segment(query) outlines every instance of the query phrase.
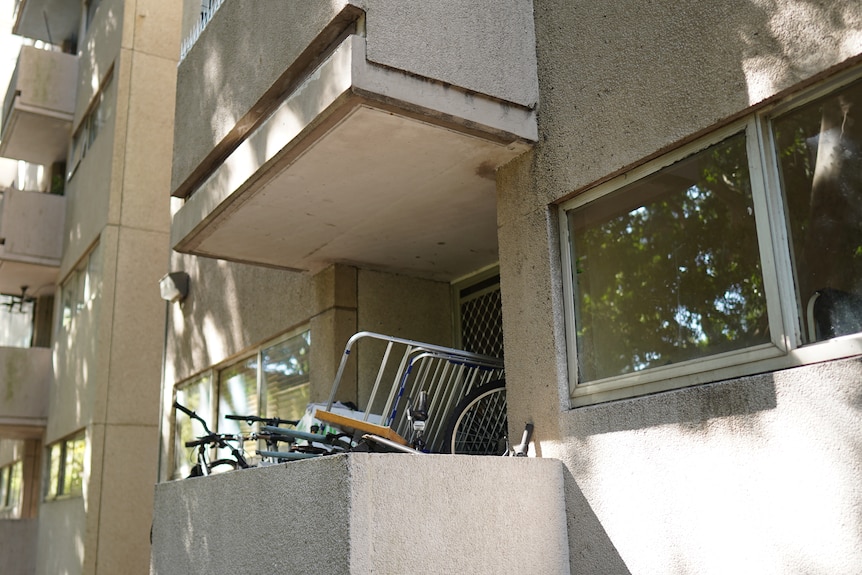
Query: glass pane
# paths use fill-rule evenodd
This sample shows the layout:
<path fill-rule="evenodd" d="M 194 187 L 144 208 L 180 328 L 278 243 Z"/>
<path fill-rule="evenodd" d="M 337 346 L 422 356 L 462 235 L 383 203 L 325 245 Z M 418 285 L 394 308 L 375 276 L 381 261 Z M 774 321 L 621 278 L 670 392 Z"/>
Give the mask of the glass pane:
<path fill-rule="evenodd" d="M 8 499 L 9 476 L 11 468 L 7 466 L 7 467 L 0 468 L 0 509 L 9 506 Z"/>
<path fill-rule="evenodd" d="M 20 296 L 0 294 L 0 347 L 30 347 L 32 338 L 33 312 L 34 307 L 31 301 L 21 301 Z"/>
<path fill-rule="evenodd" d="M 264 383 L 266 402 L 266 417 L 275 417 L 292 420 L 300 419 L 304 413 L 309 400 L 309 369 L 310 331 L 301 334 L 263 350 L 262 354 Z"/>
<path fill-rule="evenodd" d="M 63 306 L 62 311 L 62 324 L 63 328 L 67 329 L 70 327 L 75 311 L 75 298 L 76 300 L 75 290 L 77 286 L 76 274 L 74 271 L 62 286 L 62 302 Z"/>
<path fill-rule="evenodd" d="M 75 275 L 77 284 L 76 289 L 75 311 L 74 314 L 79 315 L 83 309 L 86 303 L 86 268 L 81 267 L 76 270 Z"/>
<path fill-rule="evenodd" d="M 89 254 L 87 261 L 85 288 L 84 301 L 89 302 L 95 299 L 101 288 L 101 253 L 100 244 L 97 244 Z"/>
<path fill-rule="evenodd" d="M 195 461 L 196 454 L 185 446 L 185 442 L 193 440 L 197 437 L 205 434 L 203 427 L 198 421 L 193 420 L 185 414 L 177 410 L 175 414 L 175 455 L 174 478 L 188 476 Z M 187 384 L 183 385 L 176 390 L 176 401 L 201 416 L 211 428 L 213 409 L 212 404 L 211 379 L 209 375 L 204 375 Z"/>
<path fill-rule="evenodd" d="M 811 342 L 862 331 L 862 108 L 862 82 L 857 82 L 841 91 L 794 110 L 774 120 L 773 127 L 780 174 L 790 231 L 792 252 L 805 342 Z"/>
<path fill-rule="evenodd" d="M 20 461 L 13 465 L 10 469 L 9 494 L 8 492 L 7 506 L 13 510 L 11 518 L 17 518 L 20 516 L 23 488 L 23 463 Z"/>
<path fill-rule="evenodd" d="M 767 313 L 758 249 L 744 134 L 739 134 L 569 213 L 573 255 L 579 382 L 590 381 L 694 359 L 769 342 Z"/>
<path fill-rule="evenodd" d="M 63 442 L 59 442 L 50 446 L 49 461 L 50 459 L 49 481 L 46 498 L 50 499 L 59 495 L 59 490 L 62 456 L 62 448 Z"/>
<path fill-rule="evenodd" d="M 257 389 L 257 371 L 258 365 L 257 356 L 252 356 L 226 368 L 219 372 L 219 394 L 218 429 L 220 433 L 248 435 L 253 430 L 244 421 L 228 420 L 224 418 L 226 414 L 241 415 L 258 414 Z M 255 447 L 254 442 L 246 442 L 245 448 L 250 451 L 254 451 Z M 226 450 L 220 450 L 218 457 L 227 457 L 230 452 Z"/>
<path fill-rule="evenodd" d="M 86 443 L 85 436 L 81 435 L 66 441 L 66 446 L 65 463 L 62 494 L 67 495 L 73 495 L 82 493 Z"/>

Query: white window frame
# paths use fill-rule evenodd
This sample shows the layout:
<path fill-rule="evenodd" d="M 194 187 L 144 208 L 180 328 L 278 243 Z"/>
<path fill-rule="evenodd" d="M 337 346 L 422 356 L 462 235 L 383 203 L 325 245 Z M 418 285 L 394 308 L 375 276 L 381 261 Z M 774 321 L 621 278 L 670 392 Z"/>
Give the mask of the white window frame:
<path fill-rule="evenodd" d="M 584 192 L 560 204 L 558 210 L 570 396 L 570 406 L 574 407 L 630 397 L 862 354 L 862 334 L 852 334 L 802 346 L 803 341 L 797 316 L 795 285 L 771 122 L 772 118 L 841 89 L 862 77 L 862 70 L 857 70 L 795 97 L 756 112 L 691 143 Z M 568 212 L 628 185 L 741 132 L 745 133 L 756 225 L 771 341 L 766 344 L 583 383 L 578 383 L 575 292 Z"/>

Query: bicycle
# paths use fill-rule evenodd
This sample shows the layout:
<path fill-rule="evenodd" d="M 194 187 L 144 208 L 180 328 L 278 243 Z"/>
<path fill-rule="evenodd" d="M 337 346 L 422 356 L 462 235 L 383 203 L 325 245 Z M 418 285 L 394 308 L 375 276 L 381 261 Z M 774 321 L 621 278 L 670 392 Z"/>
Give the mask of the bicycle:
<path fill-rule="evenodd" d="M 192 468 L 188 477 L 208 476 L 222 468 L 230 468 L 225 470 L 247 469 L 251 466 L 240 451 L 228 441 L 243 441 L 242 436 L 227 434 L 219 434 L 211 431 L 208 427 L 207 422 L 193 411 L 175 401 L 173 405 L 192 419 L 197 420 L 203 427 L 205 434 L 194 440 L 185 442 L 185 448 L 196 448 L 196 463 Z M 211 459 L 209 453 L 212 448 L 230 449 L 233 459 L 225 458 Z"/>
<path fill-rule="evenodd" d="M 507 436 L 508 426 L 505 379 L 499 379 L 477 387 L 459 401 L 447 423 L 445 430 L 442 451 L 446 453 L 477 455 L 505 455 L 509 449 Z"/>
<path fill-rule="evenodd" d="M 512 447 L 508 440 L 508 425 L 505 380 L 499 379 L 477 387 L 459 401 L 447 423 L 441 451 L 449 454 L 492 455 L 526 457 L 534 428 L 533 423 L 526 423 L 520 444 Z M 421 392 L 415 409 L 408 408 L 408 419 L 414 423 L 414 437 L 409 446 L 402 445 L 385 438 L 372 434 L 364 434 L 362 438 L 384 450 L 408 453 L 424 453 L 422 434 L 427 413 L 425 392 Z"/>
<path fill-rule="evenodd" d="M 355 444 L 347 433 L 316 433 L 313 428 L 311 432 L 293 429 L 288 429 L 267 425 L 261 427 L 263 433 L 268 434 L 272 442 L 270 449 L 265 451 L 258 451 L 259 455 L 275 462 L 284 462 L 352 451 Z M 277 450 L 277 442 L 283 442 L 288 444 L 288 451 Z M 297 442 L 306 442 L 301 445 Z"/>
<path fill-rule="evenodd" d="M 266 444 L 268 450 L 258 451 L 258 455 L 264 458 L 263 462 L 267 461 L 273 463 L 272 458 L 265 455 L 268 451 L 270 452 L 277 451 L 279 442 L 283 440 L 279 434 L 263 430 L 267 427 L 279 429 L 279 426 L 283 425 L 296 426 L 299 420 L 289 420 L 277 418 L 268 418 L 252 415 L 239 415 L 229 414 L 224 417 L 229 420 L 240 421 L 244 421 L 250 427 L 256 423 L 260 424 L 259 431 L 251 434 L 249 439 L 254 440 L 263 440 Z"/>

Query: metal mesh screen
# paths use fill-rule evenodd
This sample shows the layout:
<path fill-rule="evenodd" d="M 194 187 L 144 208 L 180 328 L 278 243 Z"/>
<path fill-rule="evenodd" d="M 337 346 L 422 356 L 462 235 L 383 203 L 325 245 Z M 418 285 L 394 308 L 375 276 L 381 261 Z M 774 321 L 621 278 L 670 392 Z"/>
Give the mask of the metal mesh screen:
<path fill-rule="evenodd" d="M 461 333 L 461 347 L 468 351 L 502 358 L 504 353 L 501 298 L 499 282 L 499 276 L 494 276 L 478 283 L 459 290 L 459 306 Z"/>

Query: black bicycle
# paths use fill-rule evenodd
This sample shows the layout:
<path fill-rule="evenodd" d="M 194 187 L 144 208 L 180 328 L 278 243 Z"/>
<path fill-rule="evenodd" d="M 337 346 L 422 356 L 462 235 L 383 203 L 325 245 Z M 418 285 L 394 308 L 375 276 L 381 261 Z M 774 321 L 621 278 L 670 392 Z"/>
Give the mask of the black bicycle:
<path fill-rule="evenodd" d="M 205 434 L 194 440 L 185 442 L 186 448 L 196 448 L 196 461 L 188 477 L 208 476 L 215 472 L 249 468 L 250 465 L 240 450 L 230 442 L 235 441 L 241 444 L 244 437 L 230 434 L 220 434 L 211 431 L 204 419 L 178 402 L 174 402 L 174 407 L 184 413 L 192 419 L 197 420 L 203 427 Z M 223 458 L 211 459 L 210 452 L 214 449 L 229 449 L 232 458 Z"/>

